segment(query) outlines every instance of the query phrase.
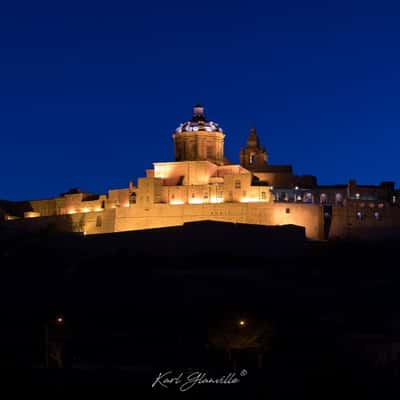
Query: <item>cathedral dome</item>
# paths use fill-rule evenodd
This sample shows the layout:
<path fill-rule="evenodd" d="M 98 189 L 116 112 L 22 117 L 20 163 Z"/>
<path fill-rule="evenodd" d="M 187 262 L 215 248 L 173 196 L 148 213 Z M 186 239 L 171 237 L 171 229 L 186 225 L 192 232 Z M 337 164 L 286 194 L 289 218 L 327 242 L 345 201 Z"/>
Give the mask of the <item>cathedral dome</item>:
<path fill-rule="evenodd" d="M 204 112 L 204 108 L 200 105 L 196 105 L 193 109 L 193 115 L 191 120 L 180 124 L 174 133 L 189 132 L 201 131 L 212 132 L 219 132 L 223 133 L 223 131 L 218 124 L 212 121 L 208 121 L 205 116 Z"/>

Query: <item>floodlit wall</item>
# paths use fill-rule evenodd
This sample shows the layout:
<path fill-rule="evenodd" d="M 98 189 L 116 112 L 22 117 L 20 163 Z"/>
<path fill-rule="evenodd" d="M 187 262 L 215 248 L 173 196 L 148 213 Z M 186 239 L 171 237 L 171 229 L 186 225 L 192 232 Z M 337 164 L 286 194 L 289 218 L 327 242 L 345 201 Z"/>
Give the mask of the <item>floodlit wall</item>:
<path fill-rule="evenodd" d="M 232 203 L 230 204 L 222 203 L 220 204 L 185 204 L 181 205 L 155 204 L 149 209 L 145 209 L 137 205 L 133 205 L 129 208 L 122 208 L 116 209 L 115 220 L 115 231 L 122 231 L 157 228 L 171 226 L 183 225 L 186 222 L 209 220 L 251 224 L 270 225 L 285 225 L 290 224 L 304 226 L 306 231 L 306 236 L 311 239 L 323 239 L 323 216 L 321 207 L 314 205 L 299 205 L 295 204 L 285 205 L 270 203 Z"/>
<path fill-rule="evenodd" d="M 329 239 L 354 237 L 363 238 L 373 238 L 377 236 L 385 236 L 400 230 L 400 208 L 396 206 L 391 206 L 384 203 L 369 203 L 365 202 L 364 207 L 355 204 L 345 207 L 332 207 L 332 221 L 329 233 Z"/>

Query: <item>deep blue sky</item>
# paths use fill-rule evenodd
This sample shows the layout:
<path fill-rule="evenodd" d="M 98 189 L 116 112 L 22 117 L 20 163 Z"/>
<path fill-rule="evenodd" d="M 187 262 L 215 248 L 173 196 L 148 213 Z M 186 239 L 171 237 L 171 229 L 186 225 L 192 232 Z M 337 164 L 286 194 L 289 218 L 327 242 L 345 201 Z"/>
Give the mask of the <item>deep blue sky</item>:
<path fill-rule="evenodd" d="M 365 184 L 389 180 L 400 182 L 398 159 L 400 140 L 400 9 L 399 2 L 333 1 L 216 1 L 110 1 L 90 2 L 9 2 L 0 6 L 0 161 L 1 175 L 0 198 L 16 200 L 54 196 L 73 187 L 104 194 L 109 188 L 126 187 L 129 180 L 142 176 L 154 161 L 168 161 L 173 159 L 172 133 L 179 123 L 190 118 L 193 104 L 200 102 L 206 107 L 207 116 L 221 125 L 226 132 L 226 155 L 234 162 L 238 162 L 239 148 L 245 144 L 250 126 L 255 123 L 262 141 L 266 146 L 273 164 L 292 164 L 297 174 L 315 174 L 321 184 L 345 183 L 352 177 Z"/>

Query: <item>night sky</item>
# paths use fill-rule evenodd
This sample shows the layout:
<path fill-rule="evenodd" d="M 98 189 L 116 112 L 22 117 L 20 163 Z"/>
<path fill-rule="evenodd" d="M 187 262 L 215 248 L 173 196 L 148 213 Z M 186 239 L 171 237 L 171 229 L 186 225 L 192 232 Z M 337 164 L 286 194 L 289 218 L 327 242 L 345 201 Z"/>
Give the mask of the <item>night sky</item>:
<path fill-rule="evenodd" d="M 0 158 L 1 177 L 0 199 L 20 200 L 52 197 L 73 187 L 96 193 L 105 193 L 108 189 L 126 187 L 129 181 L 142 177 L 154 161 L 171 161 L 173 157 L 172 134 L 179 123 L 191 118 L 193 104 L 203 103 L 208 118 L 219 123 L 225 131 L 225 153 L 232 162 L 238 163 L 240 147 L 245 144 L 250 127 L 255 125 L 273 164 L 292 164 L 297 174 L 315 174 L 321 184 L 345 183 L 352 178 L 363 184 L 392 180 L 400 182 L 398 159 L 400 140 L 400 4 L 395 1 L 250 1 L 110 1 L 88 2 L 2 2 L 0 12 Z"/>

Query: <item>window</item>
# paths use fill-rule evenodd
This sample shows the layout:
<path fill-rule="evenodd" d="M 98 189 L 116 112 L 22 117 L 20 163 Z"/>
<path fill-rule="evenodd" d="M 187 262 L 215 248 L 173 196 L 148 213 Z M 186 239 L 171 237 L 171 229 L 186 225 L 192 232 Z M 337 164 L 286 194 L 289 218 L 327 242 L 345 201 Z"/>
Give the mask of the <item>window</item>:
<path fill-rule="evenodd" d="M 96 221 L 96 227 L 101 227 L 102 225 L 102 218 L 101 216 L 97 216 Z"/>
<path fill-rule="evenodd" d="M 243 197 L 246 197 L 247 193 L 248 192 L 244 191 L 242 193 Z"/>
<path fill-rule="evenodd" d="M 380 220 L 381 218 L 381 216 L 379 212 L 375 212 L 374 215 L 374 216 L 376 220 Z"/>
<path fill-rule="evenodd" d="M 185 154 L 186 152 L 185 156 L 186 158 L 190 158 L 194 156 L 194 147 L 192 143 L 186 143 Z"/>
<path fill-rule="evenodd" d="M 208 145 L 206 150 L 207 152 L 207 158 L 212 158 L 213 156 L 213 147 L 209 145 Z"/>
<path fill-rule="evenodd" d="M 235 183 L 235 187 L 236 189 L 240 189 L 241 188 L 241 184 L 240 180 L 236 180 Z"/>
<path fill-rule="evenodd" d="M 262 200 L 266 200 L 266 192 L 261 192 L 261 198 Z"/>
<path fill-rule="evenodd" d="M 250 165 L 254 164 L 255 160 L 255 155 L 256 154 L 252 153 L 249 158 L 249 163 Z"/>
<path fill-rule="evenodd" d="M 195 198 L 195 193 L 193 192 L 191 196 L 193 198 Z"/>
<path fill-rule="evenodd" d="M 173 193 L 171 196 L 171 199 L 175 199 L 175 195 Z"/>
<path fill-rule="evenodd" d="M 204 199 L 208 199 L 208 193 L 204 193 Z"/>
<path fill-rule="evenodd" d="M 288 214 L 290 213 L 290 208 L 286 208 L 285 213 Z"/>

